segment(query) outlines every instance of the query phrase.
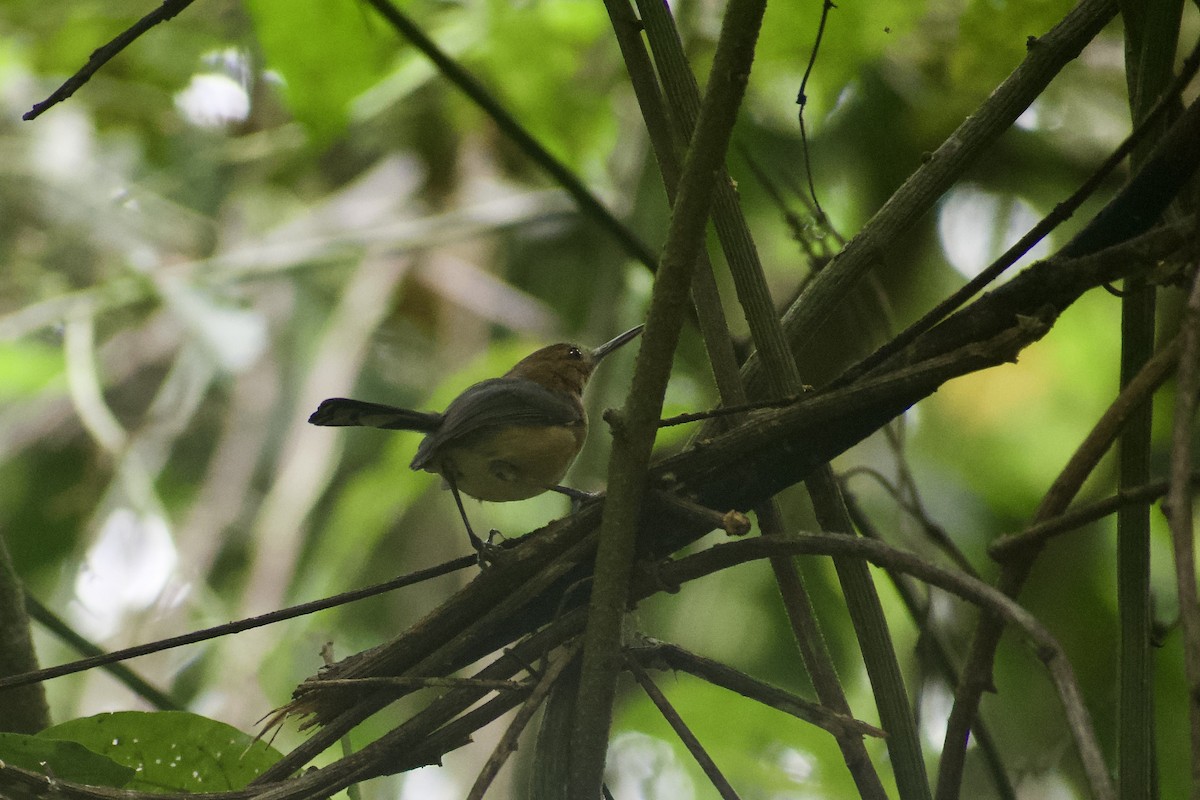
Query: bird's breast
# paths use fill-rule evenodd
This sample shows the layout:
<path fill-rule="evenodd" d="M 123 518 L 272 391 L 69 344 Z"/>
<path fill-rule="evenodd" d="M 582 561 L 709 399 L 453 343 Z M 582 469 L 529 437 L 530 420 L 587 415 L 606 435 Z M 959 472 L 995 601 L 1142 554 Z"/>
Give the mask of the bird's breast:
<path fill-rule="evenodd" d="M 559 484 L 581 448 L 586 432 L 584 424 L 553 426 L 505 426 L 475 437 L 468 443 L 442 448 L 424 469 L 452 478 L 460 491 L 481 500 L 496 502 L 518 501 L 538 495 Z"/>

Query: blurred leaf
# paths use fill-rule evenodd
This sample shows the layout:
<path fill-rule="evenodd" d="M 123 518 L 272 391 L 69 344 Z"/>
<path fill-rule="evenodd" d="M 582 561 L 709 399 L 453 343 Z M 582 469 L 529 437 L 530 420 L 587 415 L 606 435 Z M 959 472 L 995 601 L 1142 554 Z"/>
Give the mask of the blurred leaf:
<path fill-rule="evenodd" d="M 553 154 L 584 174 L 590 180 L 603 172 L 593 169 L 611 154 L 617 132 L 612 105 L 612 92 L 623 91 L 624 73 L 602 5 L 584 0 L 556 0 L 516 6 L 508 2 L 492 0 L 479 4 L 477 16 L 482 17 L 486 8 L 486 20 L 481 20 L 489 34 L 477 59 L 495 93 Z M 532 59 L 529 44 L 536 41 L 536 57 Z"/>
<path fill-rule="evenodd" d="M 282 756 L 274 748 L 226 724 L 187 712 L 118 712 L 77 719 L 54 726 L 39 734 L 41 738 L 77 742 L 137 772 L 137 778 L 128 784 L 128 789 L 152 791 L 219 791 L 242 788 Z"/>
<path fill-rule="evenodd" d="M 54 380 L 63 374 L 64 367 L 62 349 L 26 340 L 15 342 L 0 342 L 0 401 L 9 401 L 30 396 L 44 389 Z"/>
<path fill-rule="evenodd" d="M 349 118 L 350 106 L 357 96 L 381 78 L 399 48 L 397 36 L 377 22 L 375 13 L 364 5 L 353 3 L 296 3 L 285 0 L 250 0 L 248 6 L 268 69 L 275 71 L 283 80 L 282 92 L 292 112 L 310 130 L 315 144 L 325 144 L 342 133 Z"/>

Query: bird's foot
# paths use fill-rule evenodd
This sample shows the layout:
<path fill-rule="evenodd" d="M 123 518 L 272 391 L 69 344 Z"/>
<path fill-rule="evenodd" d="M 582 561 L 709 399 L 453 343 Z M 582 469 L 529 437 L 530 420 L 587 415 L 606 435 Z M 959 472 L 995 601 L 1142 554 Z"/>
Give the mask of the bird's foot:
<path fill-rule="evenodd" d="M 486 542 L 475 537 L 471 542 L 477 553 L 477 562 L 481 570 L 486 569 L 503 561 L 506 556 L 505 548 L 492 542 L 497 538 L 505 540 L 504 536 L 496 529 L 490 529 Z"/>
<path fill-rule="evenodd" d="M 571 514 L 578 513 L 582 508 L 588 504 L 596 501 L 603 497 L 603 492 L 591 492 L 577 491 L 577 494 L 570 495 L 571 499 Z"/>

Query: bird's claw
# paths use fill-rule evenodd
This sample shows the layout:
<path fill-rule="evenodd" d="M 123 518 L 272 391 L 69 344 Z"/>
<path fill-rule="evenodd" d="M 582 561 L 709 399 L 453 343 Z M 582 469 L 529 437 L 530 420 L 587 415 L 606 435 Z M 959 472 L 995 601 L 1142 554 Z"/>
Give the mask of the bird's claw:
<path fill-rule="evenodd" d="M 578 493 L 571 496 L 571 514 L 578 513 L 586 504 L 594 502 L 603 497 L 603 492 L 589 492 L 579 491 Z"/>
<path fill-rule="evenodd" d="M 477 562 L 481 570 L 502 562 L 505 556 L 505 548 L 493 543 L 494 539 L 498 537 L 502 540 L 506 539 L 497 529 L 490 529 L 486 542 L 477 538 L 472 543 L 477 551 Z"/>

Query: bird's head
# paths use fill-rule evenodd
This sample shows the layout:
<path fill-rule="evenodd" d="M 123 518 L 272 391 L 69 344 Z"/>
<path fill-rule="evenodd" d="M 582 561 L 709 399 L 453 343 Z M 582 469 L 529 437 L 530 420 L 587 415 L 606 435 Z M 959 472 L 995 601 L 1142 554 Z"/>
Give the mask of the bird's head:
<path fill-rule="evenodd" d="M 577 394 L 581 393 L 596 366 L 607 355 L 633 339 L 643 330 L 640 324 L 596 348 L 592 349 L 569 343 L 558 343 L 539 349 L 520 361 L 507 373 L 505 377 L 520 377 L 534 381 L 554 391 Z"/>

